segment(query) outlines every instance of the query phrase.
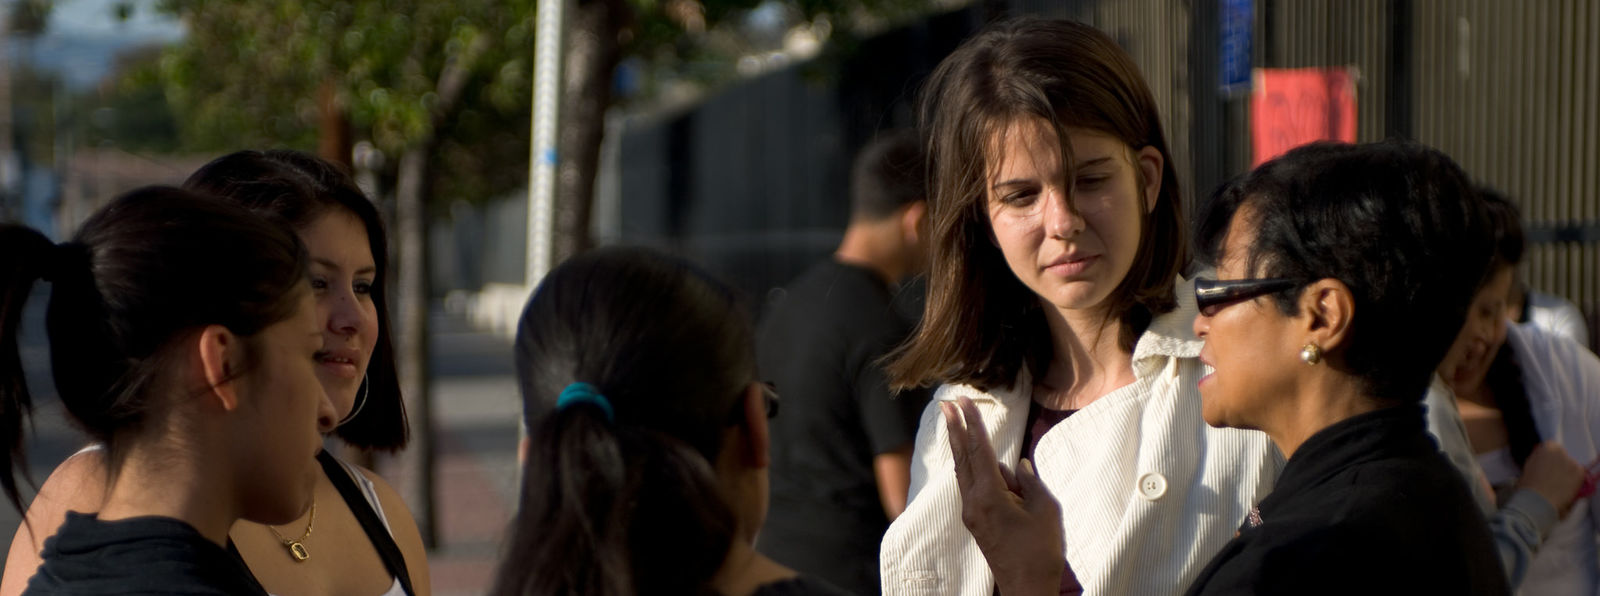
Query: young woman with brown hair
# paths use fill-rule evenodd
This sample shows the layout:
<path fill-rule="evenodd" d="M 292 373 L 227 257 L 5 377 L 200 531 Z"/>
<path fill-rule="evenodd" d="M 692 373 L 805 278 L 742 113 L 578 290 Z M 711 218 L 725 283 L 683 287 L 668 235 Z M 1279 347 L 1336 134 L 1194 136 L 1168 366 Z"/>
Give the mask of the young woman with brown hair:
<path fill-rule="evenodd" d="M 881 565 L 885 593 L 986 595 L 1031 587 L 1007 584 L 1014 578 L 1059 584 L 1061 593 L 1178 593 L 1226 542 L 1274 478 L 1279 459 L 1264 435 L 1205 426 L 1195 386 L 1204 371 L 1190 324 L 1194 316 L 1191 287 L 1179 277 L 1187 263 L 1179 189 L 1152 95 L 1128 55 L 1094 28 L 1070 21 L 1025 19 L 995 25 L 968 41 L 937 68 L 922 94 L 921 120 L 930 151 L 932 251 L 928 301 L 922 326 L 892 360 L 891 375 L 899 386 L 942 384 L 920 423 L 908 507 L 883 539 Z M 940 409 L 966 401 L 972 451 L 953 453 Z M 1059 529 L 1038 527 L 1053 505 L 1044 487 L 1062 501 Z M 1053 558 L 1015 555 L 1042 550 L 1061 553 L 1043 568 L 1029 563 Z"/>
<path fill-rule="evenodd" d="M 326 161 L 297 151 L 239 151 L 216 159 L 193 174 L 185 183 L 186 189 L 243 206 L 271 220 L 288 224 L 308 249 L 316 318 L 326 341 L 315 368 L 333 415 L 319 422 L 319 430 L 358 448 L 393 451 L 406 445 L 407 425 L 390 339 L 385 288 L 387 250 L 383 226 L 375 208 L 346 173 Z M 332 594 L 378 595 L 429 594 L 428 566 L 420 536 L 404 502 L 381 477 L 322 451 L 315 456 L 320 468 L 313 503 L 299 518 L 274 527 L 242 520 L 229 534 L 230 542 L 261 583 L 272 593 L 301 595 Z M 0 596 L 18 594 L 37 565 L 44 542 L 69 511 L 96 512 L 104 496 L 102 451 L 92 447 L 68 459 L 53 472 L 28 510 L 29 523 L 19 527 L 8 556 Z"/>

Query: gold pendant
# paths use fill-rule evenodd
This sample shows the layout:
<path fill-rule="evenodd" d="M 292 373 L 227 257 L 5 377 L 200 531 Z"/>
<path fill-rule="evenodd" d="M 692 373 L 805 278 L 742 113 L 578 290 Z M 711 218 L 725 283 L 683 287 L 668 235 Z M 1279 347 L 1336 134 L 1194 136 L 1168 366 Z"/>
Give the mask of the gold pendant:
<path fill-rule="evenodd" d="M 297 561 L 305 561 L 309 559 L 309 554 L 306 548 L 301 542 L 295 541 L 291 541 L 286 545 L 290 553 Z"/>

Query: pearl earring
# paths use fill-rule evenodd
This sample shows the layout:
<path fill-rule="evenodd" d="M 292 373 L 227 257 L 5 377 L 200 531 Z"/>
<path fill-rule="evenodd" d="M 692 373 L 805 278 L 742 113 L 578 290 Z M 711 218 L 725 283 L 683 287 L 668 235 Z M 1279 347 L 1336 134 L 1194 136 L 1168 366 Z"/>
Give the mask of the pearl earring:
<path fill-rule="evenodd" d="M 1308 365 L 1315 365 L 1320 362 L 1322 355 L 1321 348 L 1312 343 L 1307 343 L 1302 349 L 1299 354 L 1300 359 Z"/>

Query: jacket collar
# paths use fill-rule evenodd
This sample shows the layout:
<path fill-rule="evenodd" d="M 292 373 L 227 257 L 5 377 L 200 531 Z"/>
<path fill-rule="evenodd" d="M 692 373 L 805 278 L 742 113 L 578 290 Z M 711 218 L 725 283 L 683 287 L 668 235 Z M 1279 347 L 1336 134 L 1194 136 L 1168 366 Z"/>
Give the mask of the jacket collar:
<path fill-rule="evenodd" d="M 1330 478 L 1362 463 L 1384 459 L 1438 451 L 1436 445 L 1427 433 L 1422 406 L 1416 403 L 1408 403 L 1360 414 L 1328 426 L 1309 437 L 1286 463 L 1272 493 L 1261 504 L 1261 511 L 1266 512 L 1278 504 L 1308 490 L 1315 490 Z"/>
<path fill-rule="evenodd" d="M 1157 367 L 1168 358 L 1197 358 L 1204 343 L 1193 334 L 1193 324 L 1198 311 L 1195 303 L 1193 278 L 1180 277 L 1174 283 L 1177 305 L 1175 309 L 1154 318 L 1149 327 L 1136 344 L 1132 359 L 1136 375 L 1143 377 L 1148 375 L 1146 368 Z"/>

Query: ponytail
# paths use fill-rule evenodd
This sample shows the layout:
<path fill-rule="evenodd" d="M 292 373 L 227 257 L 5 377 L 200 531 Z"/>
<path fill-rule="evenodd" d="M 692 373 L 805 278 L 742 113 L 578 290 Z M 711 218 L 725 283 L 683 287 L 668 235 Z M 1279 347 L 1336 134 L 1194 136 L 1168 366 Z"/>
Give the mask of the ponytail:
<path fill-rule="evenodd" d="M 711 582 L 742 535 L 733 498 L 747 496 L 727 489 L 714 465 L 723 455 L 725 441 L 756 372 L 753 332 L 746 312 L 732 289 L 686 261 L 647 249 L 601 248 L 571 257 L 546 275 L 522 314 L 515 345 L 525 427 L 533 433 L 526 459 L 519 511 L 496 582 L 495 595 L 572 594 L 591 596 L 711 593 Z"/>
<path fill-rule="evenodd" d="M 0 459 L 0 485 L 9 501 L 20 511 L 22 506 L 17 480 L 18 472 L 26 477 L 27 467 L 22 432 L 23 419 L 32 412 L 32 401 L 26 385 L 19 352 L 19 336 L 22 313 L 35 282 L 55 273 L 58 247 L 42 234 L 30 228 L 4 223 L 0 228 L 0 429 L 8 456 Z"/>
<path fill-rule="evenodd" d="M 722 566 L 736 533 L 737 521 L 705 456 L 681 441 L 658 431 L 620 428 L 608 421 L 604 410 L 590 403 L 557 409 L 536 433 L 528 455 L 513 538 L 492 594 L 504 596 L 531 594 L 571 594 L 591 596 L 710 594 L 709 581 Z"/>
<path fill-rule="evenodd" d="M 56 392 L 70 417 L 106 448 L 107 474 L 114 474 L 122 455 L 119 439 L 140 428 L 176 355 L 176 339 L 207 325 L 221 325 L 246 338 L 295 313 L 304 283 L 307 259 L 302 245 L 288 228 L 268 222 L 240 206 L 209 199 L 176 188 L 150 187 L 124 194 L 93 214 L 70 242 L 56 245 L 37 231 L 14 225 L 0 225 L 0 432 L 10 454 L 0 466 L 0 483 L 12 505 L 22 509 L 17 482 L 18 472 L 26 473 L 21 426 L 32 405 L 21 365 L 18 342 L 22 311 L 35 280 L 52 284 L 45 321 Z"/>

